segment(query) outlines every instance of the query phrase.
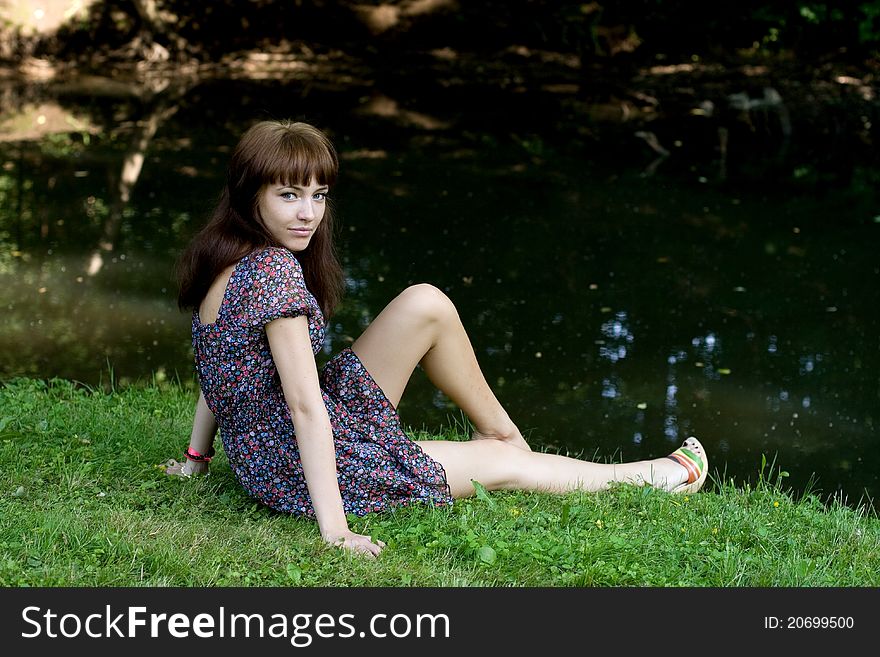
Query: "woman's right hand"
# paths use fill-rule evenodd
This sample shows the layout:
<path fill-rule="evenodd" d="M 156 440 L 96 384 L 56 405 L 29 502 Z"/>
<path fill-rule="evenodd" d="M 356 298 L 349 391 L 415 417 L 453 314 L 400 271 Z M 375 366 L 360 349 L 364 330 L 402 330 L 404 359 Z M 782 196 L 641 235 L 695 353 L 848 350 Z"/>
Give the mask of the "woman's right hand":
<path fill-rule="evenodd" d="M 323 536 L 325 541 L 335 546 L 350 550 L 357 553 L 364 554 L 369 558 L 374 558 L 379 555 L 382 550 L 385 546 L 385 543 L 377 539 L 374 541 L 371 536 L 363 535 L 358 534 L 349 530 L 341 532 L 336 532 Z"/>

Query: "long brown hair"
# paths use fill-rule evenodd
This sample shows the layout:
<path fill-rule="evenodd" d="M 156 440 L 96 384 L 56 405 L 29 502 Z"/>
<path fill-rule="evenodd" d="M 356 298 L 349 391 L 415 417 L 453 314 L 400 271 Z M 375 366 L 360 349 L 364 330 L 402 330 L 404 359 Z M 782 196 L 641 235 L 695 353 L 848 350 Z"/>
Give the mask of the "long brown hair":
<path fill-rule="evenodd" d="M 177 272 L 179 287 L 178 305 L 182 309 L 194 309 L 200 305 L 211 285 L 220 273 L 254 250 L 269 246 L 281 246 L 272 237 L 259 216 L 258 197 L 264 186 L 269 184 L 308 185 L 314 179 L 318 184 L 333 187 L 338 173 L 338 157 L 334 147 L 326 135 L 307 123 L 284 121 L 261 121 L 246 131 L 233 152 L 228 166 L 226 183 L 218 203 L 206 225 L 196 234 L 183 253 L 178 263 Z M 307 287 L 315 297 L 325 317 L 329 317 L 341 299 L 343 288 L 343 274 L 333 245 L 333 217 L 332 206 L 328 199 L 323 218 L 306 249 L 295 254 L 301 265 Z"/>

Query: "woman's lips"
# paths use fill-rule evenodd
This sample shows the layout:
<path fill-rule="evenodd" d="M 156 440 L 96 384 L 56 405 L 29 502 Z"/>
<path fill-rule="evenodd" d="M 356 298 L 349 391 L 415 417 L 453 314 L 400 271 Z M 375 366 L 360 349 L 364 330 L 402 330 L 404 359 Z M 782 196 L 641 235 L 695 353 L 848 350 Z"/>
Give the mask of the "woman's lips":
<path fill-rule="evenodd" d="M 307 236 L 312 233 L 311 229 L 305 228 L 290 228 L 289 231 L 298 236 Z"/>

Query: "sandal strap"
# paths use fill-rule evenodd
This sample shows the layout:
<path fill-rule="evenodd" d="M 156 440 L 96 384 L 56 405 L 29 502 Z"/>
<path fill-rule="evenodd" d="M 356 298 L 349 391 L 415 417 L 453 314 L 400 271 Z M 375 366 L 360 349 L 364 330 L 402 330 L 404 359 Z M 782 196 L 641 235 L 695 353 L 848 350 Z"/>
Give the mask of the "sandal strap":
<path fill-rule="evenodd" d="M 210 462 L 215 453 L 212 445 L 205 454 L 200 453 L 188 446 L 184 453 L 189 460 L 196 462 Z"/>
<path fill-rule="evenodd" d="M 685 447 L 681 447 L 671 454 L 666 457 L 675 461 L 684 467 L 688 473 L 688 479 L 687 483 L 692 483 L 699 479 L 704 468 L 703 460 L 696 454 Z"/>

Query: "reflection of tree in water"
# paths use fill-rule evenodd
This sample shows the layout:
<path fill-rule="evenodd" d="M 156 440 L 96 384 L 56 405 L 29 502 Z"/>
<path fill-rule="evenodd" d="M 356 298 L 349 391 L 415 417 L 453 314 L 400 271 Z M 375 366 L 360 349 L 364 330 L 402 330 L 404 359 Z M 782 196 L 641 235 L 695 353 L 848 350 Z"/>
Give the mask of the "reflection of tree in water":
<path fill-rule="evenodd" d="M 109 187 L 110 197 L 109 208 L 97 246 L 90 255 L 85 273 L 90 277 L 94 277 L 103 267 L 105 254 L 113 252 L 118 238 L 124 212 L 129 203 L 134 188 L 141 174 L 146 153 L 152 140 L 162 124 L 178 110 L 180 102 L 191 83 L 187 83 L 185 79 L 175 79 L 173 83 L 166 80 L 160 87 L 160 91 L 152 90 L 144 101 L 142 115 L 134 119 L 134 126 L 129 137 L 129 143 L 123 154 L 121 171 L 116 175 L 111 175 Z"/>
<path fill-rule="evenodd" d="M 665 389 L 663 432 L 667 440 L 671 442 L 678 442 L 682 433 L 688 429 L 680 429 L 680 422 L 678 404 L 679 387 L 677 373 L 677 368 L 680 363 L 686 362 L 688 358 L 686 352 L 678 351 L 667 357 L 666 391 Z"/>
<path fill-rule="evenodd" d="M 630 330 L 628 319 L 626 311 L 618 311 L 611 320 L 605 321 L 599 329 L 603 337 L 598 342 L 600 359 L 606 360 L 613 365 L 626 358 L 629 349 L 634 341 L 634 336 Z M 612 373 L 602 381 L 602 397 L 609 399 L 619 398 L 623 393 L 621 379 L 612 366 Z"/>
<path fill-rule="evenodd" d="M 713 332 L 708 332 L 706 335 L 694 337 L 691 342 L 694 351 L 695 365 L 701 368 L 706 378 L 710 380 L 718 380 L 721 375 L 718 371 L 717 365 L 722 357 L 722 347 L 720 338 Z"/>

